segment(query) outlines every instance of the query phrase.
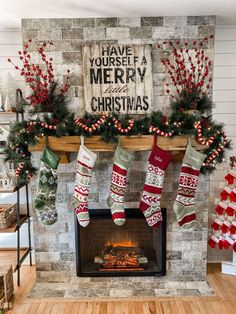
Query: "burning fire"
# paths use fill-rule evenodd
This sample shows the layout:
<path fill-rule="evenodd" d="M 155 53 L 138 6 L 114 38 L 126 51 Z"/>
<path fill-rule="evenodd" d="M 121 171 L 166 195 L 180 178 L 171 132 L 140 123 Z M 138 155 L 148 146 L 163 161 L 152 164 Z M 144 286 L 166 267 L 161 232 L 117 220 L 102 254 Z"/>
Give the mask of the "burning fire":
<path fill-rule="evenodd" d="M 130 241 L 132 240 L 126 240 L 114 242 L 110 240 L 109 240 L 105 243 L 105 247 L 109 246 L 118 247 L 138 247 L 138 244 L 135 242 Z"/>

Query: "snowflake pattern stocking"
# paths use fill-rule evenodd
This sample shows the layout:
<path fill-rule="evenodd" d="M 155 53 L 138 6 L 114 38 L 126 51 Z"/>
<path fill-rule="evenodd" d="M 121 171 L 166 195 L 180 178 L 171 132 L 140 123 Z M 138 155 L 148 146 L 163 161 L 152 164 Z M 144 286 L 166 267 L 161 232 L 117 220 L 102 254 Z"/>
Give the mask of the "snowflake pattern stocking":
<path fill-rule="evenodd" d="M 40 221 L 44 224 L 49 225 L 54 224 L 57 220 L 58 215 L 57 213 L 55 204 L 57 188 L 57 172 L 56 172 L 60 159 L 61 158 L 47 147 L 45 147 L 43 153 L 41 157 L 41 162 L 39 176 L 38 188 L 36 196 L 34 203 L 34 206 L 37 211 L 38 216 Z"/>

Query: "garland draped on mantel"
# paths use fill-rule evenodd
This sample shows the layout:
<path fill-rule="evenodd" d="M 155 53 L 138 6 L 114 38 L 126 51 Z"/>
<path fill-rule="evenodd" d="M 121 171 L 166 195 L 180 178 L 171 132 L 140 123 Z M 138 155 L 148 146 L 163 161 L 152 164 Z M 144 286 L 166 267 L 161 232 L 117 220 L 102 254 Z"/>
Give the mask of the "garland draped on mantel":
<path fill-rule="evenodd" d="M 222 162 L 225 154 L 225 149 L 230 148 L 230 141 L 227 140 L 223 130 L 223 125 L 212 120 L 211 117 L 202 117 L 198 114 L 194 115 L 187 112 L 182 113 L 182 119 L 176 119 L 176 114 L 167 117 L 158 111 L 149 116 L 140 117 L 135 119 L 129 116 L 120 117 L 114 113 L 102 115 L 97 115 L 85 114 L 82 118 L 74 119 L 73 115 L 68 116 L 64 121 L 58 124 L 53 124 L 51 120 L 51 115 L 47 113 L 38 115 L 37 119 L 14 123 L 12 126 L 6 149 L 5 148 L 6 159 L 14 162 L 17 176 L 20 183 L 24 182 L 32 177 L 36 170 L 31 163 L 31 155 L 28 149 L 28 145 L 33 146 L 37 144 L 40 137 L 45 136 L 57 136 L 55 137 L 66 136 L 83 135 L 89 137 L 96 135 L 100 135 L 105 142 L 110 142 L 117 143 L 119 134 L 128 136 L 137 135 L 157 134 L 158 136 L 169 137 L 181 135 L 195 136 L 198 143 L 209 146 L 204 151 L 207 157 L 201 171 L 203 173 L 210 172 L 215 169 L 216 165 Z"/>

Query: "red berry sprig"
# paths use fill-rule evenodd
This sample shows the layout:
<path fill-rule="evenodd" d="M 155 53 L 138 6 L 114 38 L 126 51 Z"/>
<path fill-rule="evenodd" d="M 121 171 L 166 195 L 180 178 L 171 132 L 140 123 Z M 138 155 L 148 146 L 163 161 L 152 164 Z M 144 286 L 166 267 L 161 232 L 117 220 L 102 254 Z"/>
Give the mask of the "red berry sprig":
<path fill-rule="evenodd" d="M 47 111 L 51 105 L 49 99 L 51 85 L 55 83 L 55 78 L 53 64 L 53 58 L 47 58 L 46 53 L 46 49 L 50 50 L 50 47 L 54 44 L 51 42 L 42 42 L 37 50 L 41 60 L 41 64 L 37 64 L 33 62 L 30 52 L 32 40 L 30 38 L 26 44 L 24 44 L 23 51 L 18 51 L 19 58 L 22 63 L 22 67 L 18 66 L 12 62 L 12 61 L 9 57 L 8 60 L 20 73 L 22 77 L 23 76 L 26 83 L 29 84 L 32 93 L 30 96 L 26 97 L 29 101 L 31 105 L 35 106 L 40 105 L 44 105 L 43 111 Z M 70 70 L 67 70 L 67 74 L 66 81 L 60 88 L 59 93 L 61 95 L 65 94 L 68 90 L 70 86 L 68 82 L 70 78 Z"/>
<path fill-rule="evenodd" d="M 129 125 L 125 128 L 123 128 L 120 122 L 117 118 L 114 117 L 113 120 L 115 128 L 117 128 L 117 129 L 120 133 L 125 134 L 129 132 L 134 126 L 134 120 L 132 119 L 128 120 Z"/>
<path fill-rule="evenodd" d="M 194 91 L 198 91 L 202 95 L 211 88 L 212 82 L 212 78 L 210 74 L 210 69 L 213 63 L 206 54 L 206 50 L 204 48 L 204 42 L 206 43 L 213 38 L 213 34 L 209 38 L 205 37 L 203 41 L 193 41 L 193 50 L 189 45 L 186 41 L 183 47 L 178 40 L 175 44 L 171 41 L 167 42 L 163 42 L 163 44 L 169 44 L 173 58 L 165 58 L 161 60 L 161 61 L 167 72 L 171 80 L 171 84 L 167 82 L 166 85 L 166 93 L 173 97 L 177 96 L 171 94 L 170 85 L 172 84 L 175 88 L 177 95 L 182 92 L 191 93 Z M 190 53 L 192 49 L 194 53 Z"/>
<path fill-rule="evenodd" d="M 202 129 L 201 122 L 199 121 L 197 122 L 196 122 L 194 126 L 197 130 L 197 134 L 198 140 L 202 145 L 207 145 L 207 146 L 211 145 L 214 141 L 215 140 L 215 136 L 211 136 L 208 140 L 204 138 L 203 139 L 202 133 Z"/>
<path fill-rule="evenodd" d="M 96 123 L 92 124 L 90 127 L 86 125 L 86 124 L 82 122 L 84 120 L 81 118 L 75 120 L 75 124 L 82 128 L 84 130 L 90 133 L 91 133 L 97 130 L 106 120 L 108 116 L 109 115 L 104 115 L 98 119 Z"/>

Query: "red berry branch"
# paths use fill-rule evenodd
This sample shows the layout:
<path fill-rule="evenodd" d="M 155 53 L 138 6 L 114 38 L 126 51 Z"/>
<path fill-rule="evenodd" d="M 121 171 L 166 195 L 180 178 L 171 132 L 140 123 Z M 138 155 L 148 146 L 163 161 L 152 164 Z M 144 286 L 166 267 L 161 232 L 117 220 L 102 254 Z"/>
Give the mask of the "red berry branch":
<path fill-rule="evenodd" d="M 163 44 L 168 44 L 171 49 L 171 54 L 174 58 L 165 58 L 161 61 L 166 70 L 169 75 L 171 82 L 166 82 L 166 93 L 173 97 L 176 97 L 176 93 L 174 96 L 171 91 L 171 85 L 173 85 L 178 96 L 180 94 L 184 92 L 186 93 L 199 92 L 200 95 L 204 95 L 205 92 L 211 88 L 212 80 L 210 73 L 210 69 L 212 65 L 212 62 L 206 54 L 206 50 L 204 48 L 204 44 L 208 44 L 206 43 L 213 38 L 213 34 L 212 36 L 203 38 L 203 41 L 193 41 L 191 47 L 187 41 L 183 47 L 178 40 L 175 44 L 171 41 L 167 42 L 163 42 Z"/>
<path fill-rule="evenodd" d="M 10 58 L 8 60 L 19 72 L 29 86 L 32 92 L 27 98 L 30 104 L 35 107 L 41 104 L 43 111 L 50 111 L 50 90 L 55 82 L 54 70 L 53 65 L 53 58 L 46 56 L 46 50 L 50 50 L 50 47 L 54 44 L 51 42 L 45 42 L 41 43 L 37 49 L 40 59 L 40 64 L 34 63 L 32 59 L 33 59 L 30 53 L 32 41 L 30 38 L 26 44 L 24 44 L 23 51 L 18 51 L 19 58 L 22 63 L 21 67 L 14 64 Z M 66 82 L 60 87 L 59 91 L 59 95 L 64 95 L 68 90 L 70 86 L 68 83 L 70 76 L 70 70 L 67 70 L 67 75 Z"/>

